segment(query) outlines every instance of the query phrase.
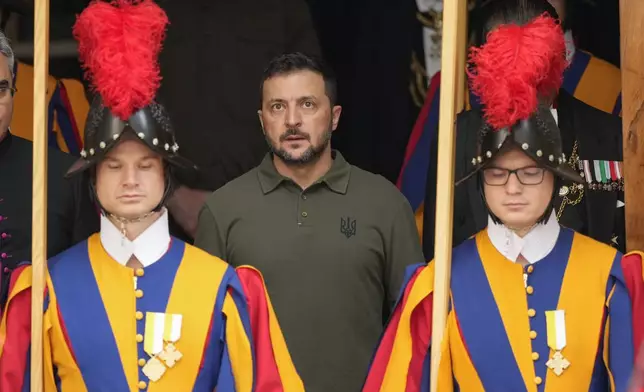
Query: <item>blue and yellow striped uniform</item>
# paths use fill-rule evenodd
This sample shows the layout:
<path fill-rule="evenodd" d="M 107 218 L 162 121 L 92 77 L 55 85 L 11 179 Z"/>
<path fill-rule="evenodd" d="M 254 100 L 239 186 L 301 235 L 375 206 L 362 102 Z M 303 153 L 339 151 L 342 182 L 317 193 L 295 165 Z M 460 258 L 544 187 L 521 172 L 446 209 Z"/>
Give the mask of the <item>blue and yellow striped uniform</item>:
<path fill-rule="evenodd" d="M 166 254 L 154 264 L 139 270 L 128 268 L 111 259 L 102 247 L 99 234 L 95 235 L 49 261 L 44 314 L 44 374 L 45 392 L 74 391 L 182 391 L 211 392 L 216 388 L 220 391 L 249 391 L 266 390 L 267 385 L 286 391 L 303 391 L 302 383 L 292 363 L 259 274 L 254 269 L 239 273 L 223 261 L 181 241 L 173 238 Z M 29 390 L 29 366 L 25 359 L 28 345 L 10 339 L 20 327 L 20 319 L 11 315 L 11 306 L 20 306 L 19 297 L 28 291 L 31 270 L 27 267 L 21 274 L 13 288 L 0 330 L 0 337 L 4 337 L 4 350 L 0 343 L 0 389 L 7 392 Z M 145 351 L 145 329 L 147 312 L 182 315 L 181 335 L 175 345 L 184 356 L 157 381 L 150 381 L 142 370 L 151 356 Z M 15 363 L 23 363 L 23 368 L 15 367 Z"/>
<path fill-rule="evenodd" d="M 576 391 L 625 391 L 633 368 L 634 348 L 632 305 L 626 282 L 625 271 L 634 270 L 623 265 L 625 258 L 614 249 L 568 229 L 562 229 L 552 252 L 539 262 L 525 267 L 509 261 L 494 248 L 485 230 L 453 250 L 451 276 L 450 306 L 438 377 L 439 391 L 527 391 L 531 392 Z M 430 353 L 434 275 L 434 262 L 428 265 L 412 267 L 402 295 L 374 358 L 364 391 L 384 392 L 429 391 Z M 545 365 L 554 352 L 549 346 L 545 311 L 564 309 L 567 343 L 561 353 L 571 364 L 559 377 Z"/>

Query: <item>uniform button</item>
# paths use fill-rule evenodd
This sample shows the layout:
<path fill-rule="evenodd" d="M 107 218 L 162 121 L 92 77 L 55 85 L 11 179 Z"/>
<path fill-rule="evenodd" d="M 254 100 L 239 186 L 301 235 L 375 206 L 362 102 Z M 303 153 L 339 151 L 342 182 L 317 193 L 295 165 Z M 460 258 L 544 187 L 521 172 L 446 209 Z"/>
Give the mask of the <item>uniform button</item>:
<path fill-rule="evenodd" d="M 308 215 L 308 213 L 306 212 L 302 212 L 301 215 L 303 217 L 307 217 Z"/>
<path fill-rule="evenodd" d="M 2 259 L 6 259 L 7 257 L 7 253 L 4 253 L 4 252 L 0 254 L 0 256 Z"/>
<path fill-rule="evenodd" d="M 139 311 L 137 311 L 135 316 L 137 320 L 142 320 L 143 318 L 143 313 Z"/>
<path fill-rule="evenodd" d="M 526 291 L 528 295 L 529 293 L 529 295 L 533 294 L 534 290 L 532 286 L 527 286 Z"/>
<path fill-rule="evenodd" d="M 302 195 L 302 199 L 305 200 L 307 199 L 307 196 L 306 195 Z"/>
<path fill-rule="evenodd" d="M 1 236 L 2 239 L 6 239 L 7 237 L 7 233 L 2 233 Z"/>
<path fill-rule="evenodd" d="M 135 272 L 136 276 L 141 277 L 144 275 L 144 270 L 139 268 L 138 270 L 137 268 Z"/>
<path fill-rule="evenodd" d="M 532 273 L 534 269 L 535 268 L 531 265 L 530 264 L 527 268 L 527 272 L 530 273 Z"/>
<path fill-rule="evenodd" d="M 138 360 L 138 364 L 141 368 L 142 367 L 146 365 L 146 360 L 142 358 Z"/>
<path fill-rule="evenodd" d="M 535 377 L 534 381 L 536 385 L 541 385 L 542 381 L 543 380 L 539 377 Z"/>
<path fill-rule="evenodd" d="M 138 288 L 135 292 L 135 296 L 136 298 L 140 298 L 143 297 L 143 291 L 139 289 Z"/>
<path fill-rule="evenodd" d="M 528 312 L 529 317 L 534 317 L 536 315 L 536 311 L 533 309 L 529 309 Z"/>
<path fill-rule="evenodd" d="M 143 342 L 143 335 L 139 334 L 137 334 L 136 337 L 136 342 L 139 343 Z"/>
<path fill-rule="evenodd" d="M 532 339 L 536 339 L 537 335 L 537 332 L 535 331 L 530 331 L 530 338 Z"/>
<path fill-rule="evenodd" d="M 6 274 L 8 274 L 10 271 L 8 267 L 4 267 L 3 272 Z"/>
<path fill-rule="evenodd" d="M 140 381 L 138 384 L 138 388 L 141 389 L 141 390 L 146 388 L 147 387 L 147 383 L 143 381 Z"/>
<path fill-rule="evenodd" d="M 539 359 L 539 353 L 535 352 L 533 352 L 532 354 L 532 358 L 535 362 L 536 361 Z"/>

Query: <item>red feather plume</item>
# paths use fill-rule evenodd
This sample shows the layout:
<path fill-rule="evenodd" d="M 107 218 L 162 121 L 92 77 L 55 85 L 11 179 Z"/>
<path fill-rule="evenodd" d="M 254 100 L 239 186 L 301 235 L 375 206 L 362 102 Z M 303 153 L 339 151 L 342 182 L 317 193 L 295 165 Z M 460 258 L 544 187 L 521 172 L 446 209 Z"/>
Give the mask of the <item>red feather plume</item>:
<path fill-rule="evenodd" d="M 566 58 L 566 48 L 563 30 L 555 19 L 544 14 L 523 26 L 511 24 L 500 26 L 488 35 L 486 43 L 479 48 L 471 48 L 469 56 L 469 60 L 473 66 L 472 72 L 468 72 L 472 91 L 481 99 L 486 120 L 495 130 L 510 126 L 522 119 L 527 118 L 536 111 L 539 97 L 555 95 L 562 83 L 564 70 L 568 65 Z"/>
<path fill-rule="evenodd" d="M 151 0 L 134 1 L 120 0 L 105 2 L 94 0 L 78 17 L 72 31 L 79 44 L 80 59 L 85 70 L 85 76 L 102 98 L 103 104 L 124 121 L 137 110 L 151 103 L 160 85 L 161 79 L 158 58 L 162 45 L 168 20 L 166 13 Z"/>

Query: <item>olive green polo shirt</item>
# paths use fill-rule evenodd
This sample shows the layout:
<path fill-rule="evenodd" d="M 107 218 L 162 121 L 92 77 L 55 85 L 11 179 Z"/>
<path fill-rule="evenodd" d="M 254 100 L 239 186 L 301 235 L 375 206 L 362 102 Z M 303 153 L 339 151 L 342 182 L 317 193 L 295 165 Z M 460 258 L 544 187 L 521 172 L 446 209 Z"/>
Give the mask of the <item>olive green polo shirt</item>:
<path fill-rule="evenodd" d="M 219 189 L 209 197 L 201 213 L 195 245 L 227 261 L 233 266 L 252 265 L 262 272 L 273 305 L 294 362 L 309 392 L 348 392 L 359 391 L 366 375 L 369 363 L 383 329 L 383 324 L 398 296 L 407 265 L 424 262 L 413 213 L 407 201 L 395 186 L 382 177 L 348 164 L 339 152 L 334 151 L 334 161 L 328 173 L 304 191 L 294 182 L 278 173 L 269 154 L 258 167 Z"/>

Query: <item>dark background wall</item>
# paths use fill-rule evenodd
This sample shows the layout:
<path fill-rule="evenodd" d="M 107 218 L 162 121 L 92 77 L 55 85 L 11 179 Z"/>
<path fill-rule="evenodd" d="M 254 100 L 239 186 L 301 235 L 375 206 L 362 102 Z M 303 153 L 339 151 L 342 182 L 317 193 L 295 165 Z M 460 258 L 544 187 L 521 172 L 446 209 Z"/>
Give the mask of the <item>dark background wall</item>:
<path fill-rule="evenodd" d="M 422 27 L 416 16 L 416 0 L 307 0 L 323 53 L 338 75 L 339 87 L 339 103 L 344 106 L 343 116 L 338 129 L 334 134 L 333 143 L 352 163 L 395 181 L 402 162 L 408 137 L 419 110 L 418 104 L 413 102 L 410 91 L 410 82 L 414 76 L 411 70 L 411 52 L 416 50 L 422 62 Z M 570 22 L 580 47 L 618 66 L 620 62 L 619 41 L 619 0 L 568 0 L 575 3 Z M 71 29 L 76 15 L 88 4 L 89 0 L 51 0 L 50 36 L 52 40 L 72 40 Z M 33 37 L 32 0 L 0 0 L 0 6 L 4 11 L 2 21 L 6 22 L 9 11 L 14 12 L 10 19 L 18 19 L 18 42 L 29 42 Z M 57 77 L 82 78 L 77 59 L 52 57 L 50 64 L 51 74 Z M 30 63 L 28 55 L 20 60 Z M 164 0 L 157 0 L 163 7 Z"/>

